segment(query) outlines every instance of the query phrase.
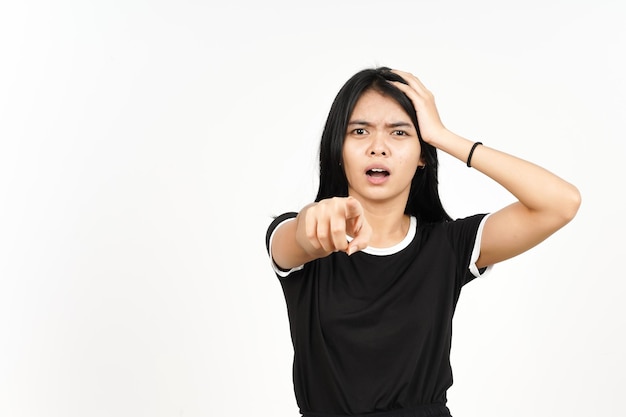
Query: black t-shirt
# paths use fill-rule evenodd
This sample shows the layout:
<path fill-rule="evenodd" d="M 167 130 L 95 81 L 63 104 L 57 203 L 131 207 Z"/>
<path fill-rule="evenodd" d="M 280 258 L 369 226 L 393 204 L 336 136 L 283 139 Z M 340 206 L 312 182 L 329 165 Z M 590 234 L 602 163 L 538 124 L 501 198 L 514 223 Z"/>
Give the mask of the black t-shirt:
<path fill-rule="evenodd" d="M 312 412 L 339 415 L 348 415 L 413 408 L 425 404 L 446 404 L 446 390 L 452 385 L 452 373 L 449 360 L 450 354 L 453 315 L 462 286 L 485 271 L 478 271 L 474 264 L 479 255 L 480 237 L 486 215 L 476 215 L 464 219 L 418 226 L 412 217 L 409 232 L 403 241 L 393 247 L 384 249 L 369 248 L 349 256 L 340 251 L 285 272 L 274 265 L 285 295 L 294 350 L 293 377 L 296 399 L 302 413 Z M 273 232 L 282 222 L 292 220 L 297 213 L 287 213 L 276 218 L 268 228 L 266 243 L 269 251 Z"/>

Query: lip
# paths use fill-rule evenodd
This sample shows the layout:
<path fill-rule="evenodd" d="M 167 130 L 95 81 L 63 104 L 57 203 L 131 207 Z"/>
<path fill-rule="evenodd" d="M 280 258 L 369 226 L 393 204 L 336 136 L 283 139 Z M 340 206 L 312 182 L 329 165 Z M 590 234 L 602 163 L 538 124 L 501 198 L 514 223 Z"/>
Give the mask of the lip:
<path fill-rule="evenodd" d="M 380 169 L 389 172 L 390 175 L 391 173 L 391 172 L 389 168 L 384 165 L 380 164 L 373 164 L 371 165 L 370 165 L 365 168 L 365 172 L 367 173 L 367 171 L 374 169 Z"/>
<path fill-rule="evenodd" d="M 384 183 L 390 178 L 391 172 L 387 166 L 379 164 L 372 164 L 374 165 L 367 166 L 364 171 L 368 182 L 373 185 L 380 185 Z M 382 176 L 375 176 L 367 175 L 368 170 L 369 171 L 373 169 L 378 169 L 386 171 L 389 174 Z"/>

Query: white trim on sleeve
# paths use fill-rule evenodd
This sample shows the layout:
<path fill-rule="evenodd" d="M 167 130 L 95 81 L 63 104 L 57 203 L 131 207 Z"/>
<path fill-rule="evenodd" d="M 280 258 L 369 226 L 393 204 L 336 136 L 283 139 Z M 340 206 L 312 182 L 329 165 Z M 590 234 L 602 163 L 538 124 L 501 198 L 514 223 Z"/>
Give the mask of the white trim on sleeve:
<path fill-rule="evenodd" d="M 492 265 L 487 266 L 487 268 L 481 273 L 476 265 L 476 261 L 477 261 L 480 255 L 480 249 L 483 229 L 485 223 L 487 219 L 492 214 L 488 214 L 482 219 L 477 231 L 476 238 L 473 250 L 471 255 L 469 269 L 472 274 L 476 277 L 483 277 L 487 275 L 492 269 Z"/>
<path fill-rule="evenodd" d="M 271 265 L 276 274 L 281 277 L 284 278 L 291 274 L 291 273 L 302 269 L 304 265 L 297 266 L 288 270 L 284 270 L 278 267 L 274 261 L 271 250 L 272 246 L 272 242 L 275 232 L 283 225 L 287 222 L 292 221 L 297 219 L 294 216 L 293 218 L 289 218 L 283 221 L 276 226 L 272 232 L 270 236 L 269 243 L 269 253 Z"/>

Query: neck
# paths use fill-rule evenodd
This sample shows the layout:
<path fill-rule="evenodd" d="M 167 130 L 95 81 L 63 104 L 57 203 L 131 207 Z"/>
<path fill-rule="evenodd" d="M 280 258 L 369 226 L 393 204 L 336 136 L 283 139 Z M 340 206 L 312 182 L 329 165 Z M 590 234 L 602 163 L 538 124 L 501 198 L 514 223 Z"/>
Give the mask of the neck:
<path fill-rule="evenodd" d="M 404 206 L 391 207 L 387 205 L 373 205 L 365 203 L 363 206 L 366 218 L 372 229 L 372 237 L 370 241 L 370 246 L 382 248 L 393 246 L 403 240 L 407 234 L 410 224 L 410 216 L 404 214 Z"/>

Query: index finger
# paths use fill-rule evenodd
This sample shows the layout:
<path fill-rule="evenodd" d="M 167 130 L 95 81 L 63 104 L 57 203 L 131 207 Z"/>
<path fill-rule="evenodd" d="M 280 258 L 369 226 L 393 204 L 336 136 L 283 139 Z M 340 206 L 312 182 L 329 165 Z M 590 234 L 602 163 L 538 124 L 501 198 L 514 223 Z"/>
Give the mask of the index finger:
<path fill-rule="evenodd" d="M 346 201 L 345 210 L 345 219 L 353 219 L 363 214 L 363 209 L 360 203 L 355 198 L 351 197 L 347 197 Z"/>

